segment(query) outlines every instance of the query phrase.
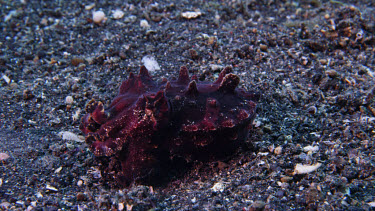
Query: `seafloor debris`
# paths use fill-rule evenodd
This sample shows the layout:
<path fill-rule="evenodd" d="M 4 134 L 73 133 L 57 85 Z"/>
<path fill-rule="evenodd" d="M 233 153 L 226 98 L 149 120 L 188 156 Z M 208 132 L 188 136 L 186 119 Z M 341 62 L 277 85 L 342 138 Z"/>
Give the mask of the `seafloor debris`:
<path fill-rule="evenodd" d="M 307 174 L 312 172 L 316 170 L 323 164 L 320 163 L 318 163 L 314 165 L 309 165 L 297 164 L 295 167 L 294 174 Z"/>
<path fill-rule="evenodd" d="M 202 15 L 202 12 L 198 11 L 189 11 L 181 13 L 181 16 L 184 18 L 189 19 L 193 19 L 197 18 Z"/>
<path fill-rule="evenodd" d="M 176 169 L 197 160 L 202 161 L 209 161 L 229 156 L 237 151 L 247 137 L 255 115 L 256 102 L 259 98 L 257 94 L 251 93 L 237 87 L 240 81 L 238 76 L 230 73 L 232 69 L 228 66 L 221 72 L 216 82 L 212 83 L 205 82 L 197 83 L 197 76 L 189 78 L 187 67 L 181 67 L 178 79 L 169 80 L 165 79 L 159 84 L 152 80 L 146 68 L 142 65 L 139 75 L 130 74 L 128 79 L 122 83 L 118 95 L 105 110 L 103 103 L 92 100 L 86 106 L 87 113 L 82 119 L 80 128 L 86 135 L 86 140 L 92 151 L 102 162 L 104 172 L 112 174 L 117 178 L 121 185 L 127 185 L 134 181 L 150 184 L 159 184 L 161 179 L 168 173 L 168 169 Z"/>

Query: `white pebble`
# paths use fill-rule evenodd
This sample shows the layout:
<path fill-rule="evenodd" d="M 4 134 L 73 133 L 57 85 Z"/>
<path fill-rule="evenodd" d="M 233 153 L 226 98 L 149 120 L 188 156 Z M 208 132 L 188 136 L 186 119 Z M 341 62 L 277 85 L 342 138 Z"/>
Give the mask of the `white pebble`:
<path fill-rule="evenodd" d="M 259 120 L 254 120 L 253 122 L 253 126 L 256 128 L 258 128 L 260 126 L 262 122 Z"/>
<path fill-rule="evenodd" d="M 87 5 L 85 6 L 85 10 L 90 10 L 94 8 L 95 7 L 95 3 L 91 3 L 93 4 Z"/>
<path fill-rule="evenodd" d="M 84 142 L 84 138 L 81 137 L 71 132 L 67 131 L 61 131 L 63 132 L 59 132 L 58 134 L 61 138 L 62 137 L 63 140 L 73 141 L 80 142 Z"/>
<path fill-rule="evenodd" d="M 106 18 L 106 17 L 103 11 L 96 11 L 94 12 L 93 13 L 93 19 L 94 23 L 98 24 L 102 24 L 100 23 L 105 22 Z"/>
<path fill-rule="evenodd" d="M 15 10 L 13 10 L 9 12 L 9 14 L 4 17 L 4 22 L 6 22 L 10 20 L 11 18 L 17 14 L 17 11 Z"/>
<path fill-rule="evenodd" d="M 211 63 L 210 67 L 212 71 L 215 71 L 220 70 L 224 68 L 222 65 L 212 64 Z"/>
<path fill-rule="evenodd" d="M 193 19 L 198 17 L 202 15 L 202 13 L 200 11 L 196 12 L 189 11 L 181 13 L 181 16 L 184 18 L 189 19 Z"/>
<path fill-rule="evenodd" d="M 120 10 L 116 10 L 111 12 L 114 13 L 112 15 L 114 19 L 120 19 L 124 17 L 124 12 Z"/>
<path fill-rule="evenodd" d="M 215 183 L 213 187 L 211 189 L 215 192 L 219 192 L 217 191 L 223 192 L 225 187 L 223 183 L 221 182 L 217 182 L 219 183 Z"/>
<path fill-rule="evenodd" d="M 63 167 L 61 167 L 57 168 L 54 172 L 55 174 L 56 172 L 56 174 L 61 172 L 62 168 Z"/>
<path fill-rule="evenodd" d="M 38 192 L 34 195 L 38 198 L 43 198 L 44 197 L 41 192 Z"/>
<path fill-rule="evenodd" d="M 11 80 L 10 79 L 8 76 L 4 75 L 2 77 L 6 82 L 7 83 L 9 84 Z"/>
<path fill-rule="evenodd" d="M 150 26 L 148 22 L 148 21 L 143 19 L 143 20 L 140 21 L 140 25 L 141 27 L 146 29 L 150 28 Z"/>
<path fill-rule="evenodd" d="M 305 147 L 304 146 L 303 151 L 308 152 L 312 151 L 310 152 L 316 152 L 320 149 L 319 148 L 318 146 L 312 146 L 310 145 Z"/>
<path fill-rule="evenodd" d="M 266 152 L 260 152 L 256 155 L 261 156 L 266 156 L 270 153 Z"/>
<path fill-rule="evenodd" d="M 0 153 L 0 161 L 2 161 L 8 159 L 10 156 L 8 154 L 4 153 Z"/>
<path fill-rule="evenodd" d="M 316 170 L 323 164 L 320 163 L 318 163 L 314 165 L 308 165 L 298 164 L 296 165 L 294 170 L 294 174 L 305 174 L 310 173 Z"/>
<path fill-rule="evenodd" d="M 66 104 L 70 104 L 69 105 L 73 103 L 73 101 L 74 101 L 72 96 L 67 96 L 65 99 Z"/>
<path fill-rule="evenodd" d="M 155 58 L 149 55 L 142 57 L 142 62 L 148 71 L 152 72 L 156 70 L 160 70 L 160 67 Z"/>
<path fill-rule="evenodd" d="M 36 207 L 37 205 L 37 201 L 32 201 L 31 204 L 31 206 Z"/>
<path fill-rule="evenodd" d="M 57 192 L 58 190 L 58 189 L 48 184 L 46 186 L 47 191 L 48 190 Z"/>
<path fill-rule="evenodd" d="M 136 21 L 137 17 L 133 15 L 129 15 L 131 16 L 127 16 L 124 20 L 125 23 L 134 23 Z"/>
<path fill-rule="evenodd" d="M 191 200 L 192 203 L 196 203 L 197 201 L 196 197 L 195 197 L 192 199 Z"/>

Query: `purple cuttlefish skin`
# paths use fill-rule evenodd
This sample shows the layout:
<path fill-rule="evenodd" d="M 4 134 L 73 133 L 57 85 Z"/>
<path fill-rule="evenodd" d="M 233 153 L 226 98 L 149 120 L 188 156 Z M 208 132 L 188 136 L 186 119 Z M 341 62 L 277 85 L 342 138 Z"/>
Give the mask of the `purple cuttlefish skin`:
<path fill-rule="evenodd" d="M 119 185 L 126 186 L 134 182 L 149 184 L 157 184 L 167 173 L 168 169 L 175 168 L 182 163 L 189 163 L 193 161 L 212 161 L 229 156 L 237 151 L 247 138 L 255 116 L 256 104 L 260 96 L 237 87 L 240 81 L 239 77 L 231 73 L 231 67 L 224 68 L 214 83 L 198 82 L 196 75 L 190 78 L 186 67 L 181 67 L 178 80 L 163 80 L 160 84 L 153 81 L 146 68 L 142 66 L 138 75 L 130 74 L 128 79 L 122 83 L 118 95 L 106 109 L 102 103 L 92 100 L 87 104 L 86 109 L 87 114 L 82 118 L 80 128 L 86 136 L 86 142 L 95 156 L 102 160 L 102 171 L 115 177 Z"/>

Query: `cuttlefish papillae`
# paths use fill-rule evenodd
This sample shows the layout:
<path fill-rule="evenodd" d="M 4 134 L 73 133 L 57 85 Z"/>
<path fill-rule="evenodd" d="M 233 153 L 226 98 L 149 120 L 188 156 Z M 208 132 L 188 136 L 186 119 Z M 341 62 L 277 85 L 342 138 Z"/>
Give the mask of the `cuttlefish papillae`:
<path fill-rule="evenodd" d="M 233 68 L 227 67 L 222 70 L 215 82 L 199 82 L 196 76 L 189 77 L 187 68 L 181 66 L 178 79 L 163 80 L 159 83 L 153 81 L 146 68 L 142 66 L 138 75 L 130 73 L 129 78 L 122 83 L 118 94 L 107 108 L 100 102 L 92 100 L 87 104 L 86 109 L 87 114 L 82 118 L 80 128 L 86 136 L 86 142 L 94 154 L 102 164 L 102 172 L 108 174 L 115 178 L 120 186 L 127 186 L 133 182 L 157 185 L 168 173 L 170 168 L 178 169 L 178 165 L 199 161 L 206 162 L 228 157 L 238 150 L 247 138 L 255 116 L 256 104 L 260 95 L 237 88 L 240 81 L 240 77 L 231 73 Z"/>

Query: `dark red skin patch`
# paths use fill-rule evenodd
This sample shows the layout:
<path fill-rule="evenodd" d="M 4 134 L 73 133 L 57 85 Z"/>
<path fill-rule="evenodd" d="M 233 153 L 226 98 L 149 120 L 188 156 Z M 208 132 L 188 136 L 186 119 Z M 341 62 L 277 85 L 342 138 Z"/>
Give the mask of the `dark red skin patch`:
<path fill-rule="evenodd" d="M 178 165 L 195 161 L 213 161 L 227 157 L 236 152 L 248 137 L 249 130 L 255 117 L 256 102 L 259 98 L 258 94 L 251 93 L 237 87 L 240 80 L 238 76 L 230 73 L 232 68 L 226 66 L 215 83 L 198 82 L 196 76 L 189 78 L 187 67 L 181 67 L 178 80 L 164 80 L 159 84 L 152 80 L 146 68 L 142 66 L 139 75 L 130 74 L 128 79 L 122 83 L 118 95 L 106 109 L 101 102 L 92 100 L 87 104 L 86 109 L 87 114 L 82 118 L 80 129 L 85 133 L 87 142 L 92 152 L 101 160 L 103 173 L 110 174 L 115 177 L 120 186 L 127 186 L 134 182 L 146 184 L 159 185 L 170 169 L 178 169 Z"/>

